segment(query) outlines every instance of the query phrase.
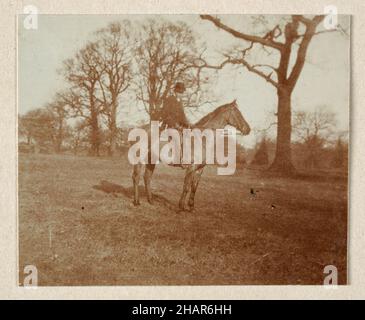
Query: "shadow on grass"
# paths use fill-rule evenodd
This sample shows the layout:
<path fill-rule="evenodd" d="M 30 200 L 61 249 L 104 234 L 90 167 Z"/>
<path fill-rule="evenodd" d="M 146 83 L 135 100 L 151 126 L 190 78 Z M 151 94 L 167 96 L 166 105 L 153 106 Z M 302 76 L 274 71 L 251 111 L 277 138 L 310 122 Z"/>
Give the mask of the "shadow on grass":
<path fill-rule="evenodd" d="M 120 185 L 103 180 L 101 181 L 100 181 L 99 185 L 95 185 L 91 188 L 102 191 L 109 194 L 121 194 L 133 200 L 134 196 L 134 192 L 133 187 L 130 187 L 126 188 Z M 174 204 L 165 197 L 161 195 L 153 193 L 153 202 L 158 203 L 170 208 L 174 207 Z M 145 189 L 143 186 L 139 186 L 139 194 L 142 199 L 145 198 L 147 202 Z"/>

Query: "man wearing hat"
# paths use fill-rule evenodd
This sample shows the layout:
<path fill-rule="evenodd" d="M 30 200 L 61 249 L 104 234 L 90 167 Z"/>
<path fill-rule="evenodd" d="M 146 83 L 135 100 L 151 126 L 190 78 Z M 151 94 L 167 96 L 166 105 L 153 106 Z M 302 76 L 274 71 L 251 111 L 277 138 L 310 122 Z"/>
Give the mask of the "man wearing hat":
<path fill-rule="evenodd" d="M 189 122 L 186 117 L 184 111 L 183 105 L 182 105 L 180 96 L 185 92 L 185 85 L 181 82 L 176 82 L 174 89 L 174 93 L 166 98 L 163 102 L 163 106 L 161 114 L 163 125 L 169 128 L 175 128 L 179 129 L 182 128 L 186 128 L 190 126 Z"/>

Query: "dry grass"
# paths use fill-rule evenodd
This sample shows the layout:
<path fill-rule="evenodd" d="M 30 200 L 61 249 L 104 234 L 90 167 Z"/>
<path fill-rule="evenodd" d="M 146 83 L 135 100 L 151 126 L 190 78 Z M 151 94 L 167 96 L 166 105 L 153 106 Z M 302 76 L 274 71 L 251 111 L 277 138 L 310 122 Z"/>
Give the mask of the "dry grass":
<path fill-rule="evenodd" d="M 196 212 L 177 213 L 177 205 L 183 179 L 183 171 L 178 168 L 157 167 L 152 185 L 158 201 L 152 207 L 142 195 L 141 207 L 133 207 L 132 199 L 131 167 L 125 159 L 102 159 L 68 156 L 19 154 L 19 251 L 20 283 L 24 276 L 22 271 L 25 265 L 32 264 L 38 268 L 40 285 L 93 285 L 248 284 L 323 284 L 323 266 L 330 264 L 337 266 L 339 273 L 339 283 L 346 283 L 347 191 L 347 179 L 284 179 L 264 177 L 254 170 L 238 170 L 234 176 L 216 176 L 215 167 L 206 168 L 196 196 Z M 257 191 L 255 196 L 250 193 L 251 188 Z"/>

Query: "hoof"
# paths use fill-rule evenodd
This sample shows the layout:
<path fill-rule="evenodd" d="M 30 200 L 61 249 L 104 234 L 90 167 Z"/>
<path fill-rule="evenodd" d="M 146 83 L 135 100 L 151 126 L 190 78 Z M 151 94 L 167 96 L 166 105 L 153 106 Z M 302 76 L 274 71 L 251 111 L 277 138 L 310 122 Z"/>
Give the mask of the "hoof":
<path fill-rule="evenodd" d="M 134 206 L 139 206 L 140 205 L 140 201 L 135 201 L 133 202 Z"/>
<path fill-rule="evenodd" d="M 194 206 L 194 202 L 191 203 L 190 201 L 187 206 L 186 210 L 190 212 L 194 212 L 195 210 Z"/>
<path fill-rule="evenodd" d="M 193 212 L 195 209 L 191 207 L 184 205 L 186 206 L 179 206 L 178 210 L 177 211 L 178 213 L 189 212 Z"/>
<path fill-rule="evenodd" d="M 154 204 L 154 201 L 152 199 L 148 199 L 148 203 L 152 205 Z"/>

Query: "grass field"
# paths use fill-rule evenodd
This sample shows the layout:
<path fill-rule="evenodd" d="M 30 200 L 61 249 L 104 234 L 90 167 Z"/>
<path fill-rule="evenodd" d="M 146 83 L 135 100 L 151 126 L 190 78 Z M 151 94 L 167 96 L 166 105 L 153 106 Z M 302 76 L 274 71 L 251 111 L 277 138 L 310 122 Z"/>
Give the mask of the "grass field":
<path fill-rule="evenodd" d="M 184 175 L 183 169 L 160 166 L 156 169 L 152 185 L 156 200 L 154 205 L 148 204 L 142 192 L 141 206 L 134 207 L 132 201 L 131 167 L 125 159 L 80 157 L 57 155 L 19 154 L 19 210 L 18 214 L 19 232 L 19 279 L 22 284 L 24 266 L 30 264 L 38 268 L 39 285 L 157 285 L 183 284 L 187 285 L 240 284 L 323 284 L 323 270 L 325 265 L 335 265 L 339 272 L 339 283 L 346 283 L 347 207 L 347 178 L 324 174 L 318 178 L 308 176 L 296 179 L 265 177 L 257 170 L 239 169 L 234 176 L 217 176 L 215 167 L 205 168 L 196 197 L 196 212 L 177 212 L 177 206 Z"/>

